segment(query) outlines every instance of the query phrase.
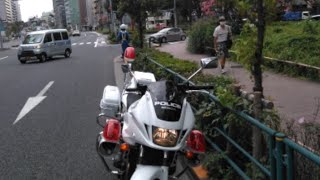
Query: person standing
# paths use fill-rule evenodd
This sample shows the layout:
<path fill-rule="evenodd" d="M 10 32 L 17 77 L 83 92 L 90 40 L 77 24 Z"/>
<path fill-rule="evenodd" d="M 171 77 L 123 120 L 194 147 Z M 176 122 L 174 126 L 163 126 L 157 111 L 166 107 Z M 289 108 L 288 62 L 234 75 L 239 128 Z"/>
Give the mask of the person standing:
<path fill-rule="evenodd" d="M 122 59 L 124 55 L 124 53 L 127 47 L 129 47 L 129 40 L 130 42 L 129 33 L 125 30 L 127 29 L 127 25 L 123 24 L 121 25 L 120 26 L 120 32 L 118 34 L 118 38 L 117 36 L 118 41 L 121 41 L 122 49 Z"/>
<path fill-rule="evenodd" d="M 221 70 L 222 75 L 223 74 L 226 72 L 224 68 L 225 68 L 225 65 L 226 59 L 230 57 L 229 54 L 227 46 L 227 42 L 228 38 L 231 39 L 232 39 L 232 35 L 231 28 L 230 26 L 226 25 L 226 21 L 224 16 L 220 16 L 219 19 L 219 24 L 215 29 L 213 34 L 214 40 L 214 48 L 218 57 Z"/>

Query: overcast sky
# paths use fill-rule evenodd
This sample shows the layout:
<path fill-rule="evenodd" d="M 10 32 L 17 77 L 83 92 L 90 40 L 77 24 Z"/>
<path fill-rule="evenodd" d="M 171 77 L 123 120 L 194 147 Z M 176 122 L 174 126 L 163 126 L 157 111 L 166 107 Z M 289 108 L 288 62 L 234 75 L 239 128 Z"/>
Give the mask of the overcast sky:
<path fill-rule="evenodd" d="M 22 20 L 26 22 L 31 17 L 37 16 L 41 18 L 42 12 L 48 12 L 53 10 L 53 1 L 51 0 L 21 0 L 19 1 L 21 12 Z"/>

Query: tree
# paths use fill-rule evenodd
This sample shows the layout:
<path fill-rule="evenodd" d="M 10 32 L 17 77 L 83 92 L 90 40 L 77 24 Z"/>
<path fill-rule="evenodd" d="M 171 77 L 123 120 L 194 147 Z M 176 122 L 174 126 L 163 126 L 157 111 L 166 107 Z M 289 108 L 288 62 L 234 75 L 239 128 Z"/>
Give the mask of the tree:
<path fill-rule="evenodd" d="M 123 0 L 119 0 L 118 9 L 121 15 L 122 14 L 128 13 L 138 25 L 138 30 L 140 45 L 138 47 L 143 48 L 144 39 L 144 35 L 146 20 L 148 16 L 148 13 L 154 13 L 160 5 L 161 2 L 156 0 L 139 0 L 133 1 Z"/>

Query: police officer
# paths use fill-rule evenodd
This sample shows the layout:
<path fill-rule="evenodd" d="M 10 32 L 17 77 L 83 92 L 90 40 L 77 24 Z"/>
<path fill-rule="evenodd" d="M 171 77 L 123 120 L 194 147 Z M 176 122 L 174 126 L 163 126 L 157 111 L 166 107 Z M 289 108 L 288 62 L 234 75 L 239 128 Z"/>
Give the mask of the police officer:
<path fill-rule="evenodd" d="M 120 32 L 118 34 L 118 38 L 117 36 L 118 41 L 121 41 L 122 49 L 122 59 L 124 55 L 124 53 L 127 47 L 129 47 L 129 40 L 130 42 L 129 33 L 125 30 L 127 30 L 127 25 L 123 24 L 121 24 L 120 27 Z"/>

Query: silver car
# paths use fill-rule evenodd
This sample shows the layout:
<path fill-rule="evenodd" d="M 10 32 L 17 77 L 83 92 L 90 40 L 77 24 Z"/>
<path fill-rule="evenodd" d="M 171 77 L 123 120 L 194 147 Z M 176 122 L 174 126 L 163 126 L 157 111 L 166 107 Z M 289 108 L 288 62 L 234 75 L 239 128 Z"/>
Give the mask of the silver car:
<path fill-rule="evenodd" d="M 18 49 L 18 53 L 17 55 L 19 60 L 23 65 L 27 60 L 31 60 L 32 58 L 36 58 L 40 60 L 40 62 L 44 62 L 47 58 L 51 58 L 54 56 L 59 55 L 63 55 L 67 58 L 69 58 L 72 52 L 71 43 L 67 30 L 63 29 L 55 29 L 51 30 L 35 31 L 27 34 L 24 40 Z"/>
<path fill-rule="evenodd" d="M 159 42 L 164 43 L 172 41 L 180 41 L 180 40 L 184 41 L 186 39 L 186 35 L 182 30 L 181 28 L 165 28 L 154 34 L 150 35 L 149 40 L 152 42 Z"/>

